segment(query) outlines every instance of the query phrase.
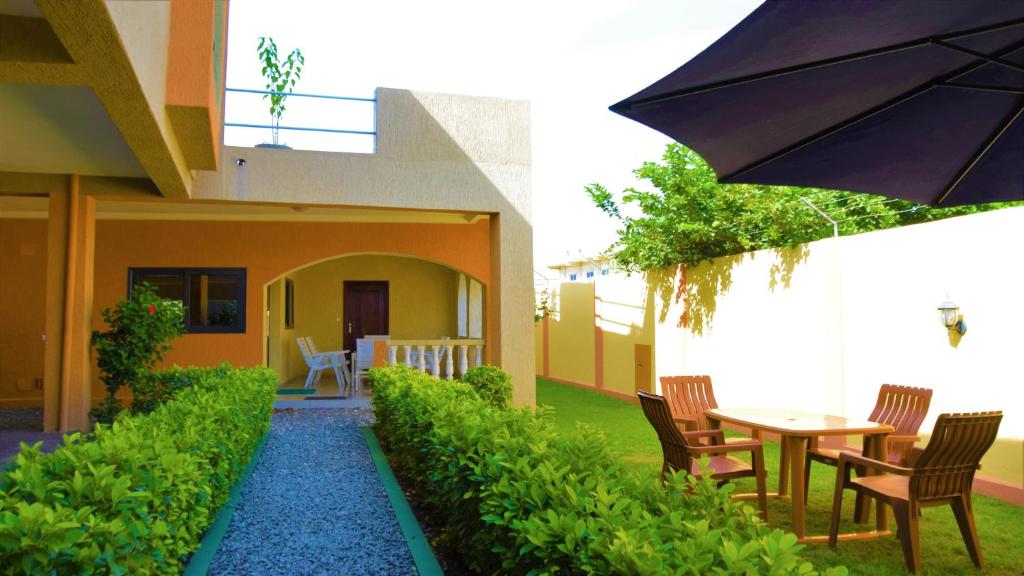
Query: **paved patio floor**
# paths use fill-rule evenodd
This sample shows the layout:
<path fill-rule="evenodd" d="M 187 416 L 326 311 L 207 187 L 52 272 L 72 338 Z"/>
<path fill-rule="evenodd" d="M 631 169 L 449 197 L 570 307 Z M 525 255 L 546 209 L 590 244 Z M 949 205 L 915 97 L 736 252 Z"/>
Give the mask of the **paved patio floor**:
<path fill-rule="evenodd" d="M 40 441 L 44 443 L 41 448 L 43 452 L 49 452 L 55 449 L 61 443 L 62 436 L 59 432 L 45 433 L 42 426 L 43 412 L 41 408 L 2 408 L 0 412 L 0 466 L 8 459 L 17 454 L 21 443 L 33 444 Z"/>

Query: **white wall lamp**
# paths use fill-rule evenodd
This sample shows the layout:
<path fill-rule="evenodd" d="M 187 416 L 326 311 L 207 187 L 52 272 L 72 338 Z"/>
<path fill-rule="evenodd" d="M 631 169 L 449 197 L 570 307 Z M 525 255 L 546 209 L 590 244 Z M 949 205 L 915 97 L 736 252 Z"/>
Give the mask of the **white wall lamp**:
<path fill-rule="evenodd" d="M 967 329 L 965 323 L 959 315 L 959 307 L 950 300 L 946 299 L 938 308 L 940 314 L 940 318 L 944 326 L 950 331 L 954 330 L 961 335 L 965 334 Z"/>

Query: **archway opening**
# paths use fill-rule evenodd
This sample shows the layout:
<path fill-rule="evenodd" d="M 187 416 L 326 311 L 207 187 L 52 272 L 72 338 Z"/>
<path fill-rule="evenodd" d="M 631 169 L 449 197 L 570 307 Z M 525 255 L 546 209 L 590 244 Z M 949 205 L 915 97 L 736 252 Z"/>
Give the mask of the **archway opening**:
<path fill-rule="evenodd" d="M 306 388 L 310 367 L 298 341 L 299 337 L 309 339 L 319 351 L 335 352 L 347 350 L 348 368 L 351 372 L 356 339 L 371 335 L 384 336 L 397 340 L 432 340 L 446 338 L 485 338 L 487 322 L 484 285 L 476 279 L 454 268 L 424 259 L 397 254 L 366 254 L 345 255 L 306 265 L 281 275 L 265 286 L 264 364 L 278 373 L 281 387 L 290 391 Z M 326 370 L 318 382 L 315 397 L 343 395 L 332 370 Z M 378 292 L 376 297 L 354 292 L 355 288 Z M 374 304 L 383 298 L 383 305 Z"/>

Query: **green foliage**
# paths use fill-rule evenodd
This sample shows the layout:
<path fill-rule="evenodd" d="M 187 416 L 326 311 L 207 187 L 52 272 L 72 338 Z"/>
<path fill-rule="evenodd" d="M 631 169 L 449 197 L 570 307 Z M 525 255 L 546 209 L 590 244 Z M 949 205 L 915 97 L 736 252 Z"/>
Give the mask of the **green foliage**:
<path fill-rule="evenodd" d="M 131 410 L 132 414 L 146 414 L 151 412 L 161 405 L 177 396 L 182 391 L 192 387 L 198 382 L 213 375 L 221 375 L 225 376 L 231 372 L 231 366 L 225 363 L 216 368 L 199 368 L 195 367 L 185 368 L 176 367 L 169 369 L 145 372 L 137 381 L 132 384 L 132 397 Z"/>
<path fill-rule="evenodd" d="M 549 290 L 545 288 L 538 294 L 537 298 L 538 300 L 535 306 L 535 314 L 534 318 L 535 324 L 541 321 L 552 313 L 551 294 Z"/>
<path fill-rule="evenodd" d="M 289 53 L 283 62 L 279 58 L 277 45 L 271 37 L 260 37 L 257 52 L 261 65 L 261 73 L 265 80 L 265 89 L 274 94 L 266 94 L 262 97 L 271 101 L 269 110 L 272 121 L 272 134 L 273 144 L 279 144 L 279 131 L 280 119 L 285 110 L 285 101 L 288 95 L 293 92 L 294 86 L 301 76 L 304 57 L 298 47 Z"/>
<path fill-rule="evenodd" d="M 829 223 L 801 200 L 805 197 L 838 217 L 840 235 L 846 235 L 899 226 L 1003 207 L 1008 204 L 997 204 L 936 209 L 901 200 L 888 201 L 880 196 L 809 188 L 740 184 L 719 184 L 711 167 L 693 151 L 676 142 L 667 146 L 661 162 L 646 162 L 634 172 L 639 179 L 649 181 L 657 191 L 651 192 L 629 188 L 623 192 L 622 203 L 636 207 L 642 215 L 626 216 L 611 192 L 596 182 L 585 189 L 597 207 L 621 224 L 616 242 L 610 249 L 620 267 L 632 271 L 652 271 L 679 264 L 690 266 L 721 256 L 768 248 L 789 247 L 830 236 L 833 231 Z"/>
<path fill-rule="evenodd" d="M 12 467 L 0 475 L 0 574 L 180 574 L 187 556 L 194 550 L 269 427 L 277 375 L 268 369 L 215 369 L 190 371 L 194 385 L 147 415 L 119 418 L 112 426 L 100 425 L 88 439 L 76 433 L 65 437 L 64 446 L 44 456 L 38 446 L 23 446 Z"/>
<path fill-rule="evenodd" d="M 754 574 L 816 574 L 812 566 L 800 558 L 795 536 L 767 527 L 752 508 L 731 499 L 731 484 L 720 489 L 713 481 L 677 473 L 663 483 L 653 474 L 639 475 L 620 466 L 595 428 L 580 428 L 567 435 L 556 434 L 549 412 L 497 408 L 480 399 L 466 383 L 442 381 L 403 366 L 371 370 L 377 434 L 397 471 L 408 480 L 430 514 L 445 522 L 443 538 L 453 544 L 474 571 L 487 574 Z M 841 568 L 828 573 L 838 575 L 847 573 Z"/>
<path fill-rule="evenodd" d="M 140 380 L 145 372 L 153 368 L 163 357 L 164 352 L 171 348 L 169 341 L 181 335 L 183 331 L 183 309 L 180 302 L 157 297 L 153 285 L 144 282 L 134 286 L 130 300 L 120 299 L 116 306 L 102 310 L 102 316 L 109 329 L 105 332 L 93 331 L 92 342 L 97 352 L 100 377 L 107 388 L 107 395 L 92 415 L 97 422 L 110 423 L 121 409 L 120 401 L 114 395 L 124 386 L 131 385 Z"/>
<path fill-rule="evenodd" d="M 470 385 L 481 399 L 490 405 L 497 408 L 507 408 L 511 406 L 512 394 L 512 386 L 511 377 L 501 369 L 493 366 L 479 366 L 468 369 L 462 377 L 462 381 Z"/>

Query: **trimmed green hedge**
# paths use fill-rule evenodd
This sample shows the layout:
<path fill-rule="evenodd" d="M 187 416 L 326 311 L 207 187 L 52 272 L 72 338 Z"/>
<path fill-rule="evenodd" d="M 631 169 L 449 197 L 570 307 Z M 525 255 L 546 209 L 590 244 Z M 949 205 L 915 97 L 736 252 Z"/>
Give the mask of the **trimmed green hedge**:
<path fill-rule="evenodd" d="M 191 385 L 180 390 L 175 398 L 145 415 L 122 416 L 111 426 L 100 425 L 88 439 L 76 433 L 65 437 L 65 445 L 48 455 L 39 454 L 38 446 L 24 447 L 12 466 L 0 475 L 0 574 L 179 574 L 189 554 L 195 550 L 269 426 L 277 378 L 269 369 L 220 369 L 188 370 Z"/>
<path fill-rule="evenodd" d="M 672 475 L 665 484 L 653 475 L 642 475 L 626 469 L 604 448 L 604 438 L 595 430 L 582 427 L 570 435 L 558 435 L 546 410 L 494 408 L 465 383 L 439 380 L 404 366 L 371 370 L 376 431 L 397 471 L 422 499 L 430 516 L 445 523 L 443 539 L 455 547 L 471 568 L 481 573 L 534 574 L 816 574 L 812 566 L 800 558 L 795 536 L 766 526 L 752 507 L 730 499 L 732 484 L 718 488 L 714 482 L 683 474 Z M 827 572 L 845 575 L 845 568 Z"/>
<path fill-rule="evenodd" d="M 181 392 L 192 387 L 198 382 L 211 377 L 225 376 L 233 370 L 231 366 L 225 363 L 217 367 L 200 368 L 196 367 L 182 368 L 176 366 L 168 369 L 154 370 L 146 372 L 135 382 L 131 383 L 132 397 L 130 408 L 132 414 L 148 414 L 161 405 L 174 398 Z"/>
<path fill-rule="evenodd" d="M 499 368 L 492 366 L 477 366 L 466 371 L 461 380 L 471 386 L 482 400 L 497 408 L 507 408 L 511 406 L 512 396 L 512 390 L 511 377 Z"/>

